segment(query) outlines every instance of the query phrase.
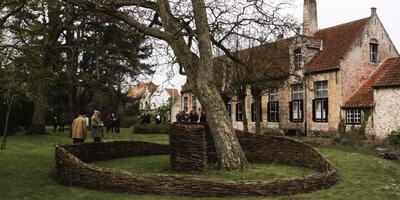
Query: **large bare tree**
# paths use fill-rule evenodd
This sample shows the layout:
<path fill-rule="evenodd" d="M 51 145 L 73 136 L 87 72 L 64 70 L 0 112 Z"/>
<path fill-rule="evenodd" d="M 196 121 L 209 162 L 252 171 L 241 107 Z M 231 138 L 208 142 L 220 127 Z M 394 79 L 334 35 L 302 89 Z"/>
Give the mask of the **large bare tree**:
<path fill-rule="evenodd" d="M 225 106 L 215 82 L 215 78 L 213 74 L 213 45 L 221 50 L 230 58 L 241 64 L 245 64 L 231 54 L 230 46 L 232 38 L 239 36 L 250 40 L 259 38 L 268 39 L 270 34 L 277 32 L 287 32 L 287 27 L 291 27 L 293 21 L 289 18 L 279 16 L 277 10 L 288 2 L 281 1 L 277 4 L 267 0 L 248 1 L 240 0 L 225 1 L 185 0 L 116 0 L 112 1 L 94 0 L 65 0 L 80 8 L 99 14 L 109 15 L 127 24 L 141 32 L 154 38 L 165 41 L 173 51 L 177 63 L 184 69 L 188 82 L 206 111 L 207 121 L 212 132 L 216 147 L 218 160 L 220 168 L 228 170 L 245 168 L 248 164 L 247 160 L 240 146 L 230 119 L 226 111 Z"/>

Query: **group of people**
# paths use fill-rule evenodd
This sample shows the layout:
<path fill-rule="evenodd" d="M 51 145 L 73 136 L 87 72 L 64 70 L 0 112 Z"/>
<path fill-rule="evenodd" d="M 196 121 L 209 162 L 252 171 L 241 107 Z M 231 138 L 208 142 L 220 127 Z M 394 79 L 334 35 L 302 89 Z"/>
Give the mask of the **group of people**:
<path fill-rule="evenodd" d="M 73 120 L 71 128 L 71 137 L 73 141 L 74 144 L 79 143 L 83 143 L 87 136 L 87 134 L 89 123 L 86 116 L 84 114 L 80 114 L 78 117 Z M 100 117 L 101 115 L 100 111 L 96 110 L 94 110 L 93 114 L 90 119 L 90 125 L 92 133 L 93 141 L 96 142 L 101 142 L 102 130 L 104 125 Z"/>
<path fill-rule="evenodd" d="M 191 111 L 190 113 L 184 112 L 186 111 L 180 111 L 176 116 L 176 120 L 179 122 L 206 122 L 206 118 L 205 113 L 204 111 L 200 112 L 200 115 L 196 112 Z"/>
<path fill-rule="evenodd" d="M 111 129 L 111 133 L 119 133 L 120 131 L 120 116 L 116 113 L 110 113 L 106 118 L 106 128 L 107 134 Z"/>
<path fill-rule="evenodd" d="M 58 116 L 56 116 L 58 115 L 54 116 L 53 121 L 53 132 L 54 134 L 57 130 L 58 128 L 58 133 L 62 133 L 64 132 L 65 124 L 66 123 L 64 114 Z"/>
<path fill-rule="evenodd" d="M 145 112 L 146 113 L 142 113 L 144 114 L 140 116 L 141 120 L 141 124 L 150 124 L 151 122 L 151 118 L 149 114 Z M 154 120 L 157 125 L 161 124 L 163 122 L 161 121 L 166 121 L 165 117 L 162 117 L 161 113 L 159 112 L 157 112 L 154 117 Z"/>
<path fill-rule="evenodd" d="M 103 135 L 103 131 L 104 123 L 101 117 L 101 112 L 97 110 L 94 110 L 93 114 L 89 120 L 84 114 L 80 114 L 78 117 L 73 120 L 71 128 L 71 136 L 74 144 L 79 143 L 83 143 L 86 138 L 89 127 L 92 133 L 93 142 L 97 143 L 101 142 L 101 138 Z M 115 113 L 110 113 L 106 118 L 106 131 L 108 132 L 111 130 L 112 133 L 120 133 L 119 123 L 120 125 L 120 117 Z"/>

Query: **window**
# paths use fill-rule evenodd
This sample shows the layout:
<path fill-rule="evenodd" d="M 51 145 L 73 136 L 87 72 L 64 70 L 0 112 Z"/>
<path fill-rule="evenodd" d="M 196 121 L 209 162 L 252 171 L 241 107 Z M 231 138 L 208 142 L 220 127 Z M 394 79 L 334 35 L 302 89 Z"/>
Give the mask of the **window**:
<path fill-rule="evenodd" d="M 315 98 L 313 101 L 313 121 L 316 122 L 327 122 L 328 120 L 328 81 L 317 81 L 319 82 L 315 82 L 314 88 L 315 92 Z"/>
<path fill-rule="evenodd" d="M 326 98 L 322 99 L 314 99 L 313 102 L 313 121 L 316 122 L 327 122 L 328 120 L 328 99 Z"/>
<path fill-rule="evenodd" d="M 197 100 L 195 96 L 192 96 L 192 110 L 193 112 L 197 112 Z"/>
<path fill-rule="evenodd" d="M 292 88 L 292 99 L 295 100 L 303 100 L 303 95 L 304 97 L 303 92 L 304 94 L 303 89 L 303 85 L 294 85 Z"/>
<path fill-rule="evenodd" d="M 236 104 L 236 121 L 243 121 L 243 116 L 241 104 L 242 103 L 238 102 Z"/>
<path fill-rule="evenodd" d="M 378 41 L 376 39 L 372 39 L 370 42 L 370 49 L 369 47 L 370 53 L 370 62 L 375 63 L 377 63 L 378 57 Z"/>
<path fill-rule="evenodd" d="M 268 121 L 271 122 L 279 122 L 279 102 L 275 101 L 276 102 L 268 102 Z"/>
<path fill-rule="evenodd" d="M 294 50 L 294 54 L 295 58 L 294 61 L 295 59 L 295 66 L 301 68 L 299 67 L 303 67 L 302 60 L 302 53 L 301 48 L 298 48 Z"/>
<path fill-rule="evenodd" d="M 349 109 L 347 110 L 346 111 L 346 123 L 349 124 L 361 124 L 361 110 L 359 109 Z"/>
<path fill-rule="evenodd" d="M 184 112 L 188 112 L 188 98 L 186 95 L 184 98 Z"/>
<path fill-rule="evenodd" d="M 303 91 L 303 86 L 301 85 L 294 85 L 292 89 L 292 101 L 291 101 L 289 106 L 290 114 L 290 121 L 293 122 L 303 122 L 303 99 L 304 96 Z"/>
<path fill-rule="evenodd" d="M 328 81 L 317 81 L 319 82 L 315 82 L 315 96 L 316 100 L 318 98 L 328 98 Z"/>
<path fill-rule="evenodd" d="M 233 116 L 232 115 L 232 108 L 231 101 L 230 101 L 226 104 L 226 108 L 228 112 L 229 117 Z"/>
<path fill-rule="evenodd" d="M 278 101 L 278 92 L 277 88 L 274 88 L 270 90 L 269 101 L 271 102 Z"/>
<path fill-rule="evenodd" d="M 255 122 L 256 120 L 256 113 L 257 115 L 256 110 L 255 103 L 252 103 L 251 106 L 251 114 L 252 112 L 251 118 L 252 122 Z M 262 107 L 260 103 L 260 109 L 259 107 L 260 115 L 260 121 L 262 121 Z"/>
<path fill-rule="evenodd" d="M 271 122 L 279 122 L 279 107 L 278 96 L 278 92 L 277 88 L 274 88 L 270 90 L 269 99 L 268 106 L 267 104 L 268 121 Z"/>

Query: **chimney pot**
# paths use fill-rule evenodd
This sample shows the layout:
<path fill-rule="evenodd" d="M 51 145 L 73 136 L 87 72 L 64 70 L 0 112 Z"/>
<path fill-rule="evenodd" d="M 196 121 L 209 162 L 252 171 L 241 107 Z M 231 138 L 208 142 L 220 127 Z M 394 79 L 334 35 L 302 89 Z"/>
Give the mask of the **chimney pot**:
<path fill-rule="evenodd" d="M 317 10 L 317 0 L 304 0 L 303 15 L 303 34 L 307 36 L 312 36 L 314 33 L 318 31 L 318 27 Z"/>
<path fill-rule="evenodd" d="M 376 7 L 372 7 L 371 10 L 371 16 L 376 16 L 377 14 L 377 8 Z"/>

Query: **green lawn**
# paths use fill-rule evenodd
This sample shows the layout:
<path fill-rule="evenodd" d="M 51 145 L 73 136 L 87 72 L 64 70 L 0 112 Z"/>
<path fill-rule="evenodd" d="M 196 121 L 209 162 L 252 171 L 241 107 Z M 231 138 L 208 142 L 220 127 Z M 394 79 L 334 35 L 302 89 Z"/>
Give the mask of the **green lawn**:
<path fill-rule="evenodd" d="M 54 169 L 54 143 L 68 143 L 72 141 L 65 135 L 58 135 L 54 134 L 46 136 L 15 136 L 9 137 L 7 151 L 0 151 L 0 200 L 47 199 L 58 199 L 63 200 L 70 199 L 101 200 L 118 199 L 122 200 L 135 199 L 197 199 L 195 198 L 168 196 L 121 194 L 84 189 L 60 185 L 53 179 Z M 275 199 L 377 199 L 381 200 L 392 199 L 400 199 L 400 162 L 379 159 L 373 151 L 359 150 L 351 148 L 338 147 L 336 148 L 320 148 L 321 152 L 338 167 L 340 182 L 335 186 L 329 189 L 308 194 L 293 196 L 272 198 Z M 273 164 L 267 165 L 255 165 L 246 173 L 219 172 L 215 171 L 195 175 L 238 180 L 243 179 L 273 179 L 300 176 L 315 172 L 307 169 Z M 93 163 L 96 165 L 124 169 L 138 173 L 174 173 L 168 169 L 168 156 L 150 156 L 146 157 L 129 158 Z M 131 139 L 162 143 L 168 143 L 167 135 L 141 135 L 129 134 L 127 128 L 120 134 L 107 134 L 103 140 L 122 140 Z M 256 198 L 243 197 L 234 199 L 273 199 L 271 198 Z M 201 199 L 233 199 L 231 198 L 197 198 Z"/>

